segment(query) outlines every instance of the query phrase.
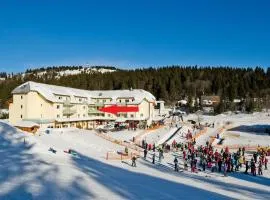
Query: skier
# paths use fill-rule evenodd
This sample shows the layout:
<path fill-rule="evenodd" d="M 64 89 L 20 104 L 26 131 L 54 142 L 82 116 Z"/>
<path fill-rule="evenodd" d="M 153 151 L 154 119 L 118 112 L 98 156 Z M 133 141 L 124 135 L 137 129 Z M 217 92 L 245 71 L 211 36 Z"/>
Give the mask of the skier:
<path fill-rule="evenodd" d="M 142 146 L 144 149 L 145 145 L 145 140 L 143 138 L 142 142 Z"/>
<path fill-rule="evenodd" d="M 221 158 L 219 158 L 218 161 L 218 172 L 221 172 L 222 162 Z"/>
<path fill-rule="evenodd" d="M 188 170 L 187 158 L 186 160 L 185 158 L 184 163 L 184 170 Z"/>
<path fill-rule="evenodd" d="M 196 164 L 195 165 L 195 160 L 191 160 L 191 172 L 195 172 Z"/>
<path fill-rule="evenodd" d="M 242 147 L 242 156 L 244 156 L 245 152 L 245 147 Z"/>
<path fill-rule="evenodd" d="M 153 153 L 152 162 L 154 165 L 155 163 L 155 153 Z"/>
<path fill-rule="evenodd" d="M 163 157 L 163 151 L 164 150 L 160 149 L 159 154 L 159 161 L 160 163 Z"/>
<path fill-rule="evenodd" d="M 254 158 L 254 162 L 257 163 L 257 158 L 258 154 L 255 152 L 253 155 Z"/>
<path fill-rule="evenodd" d="M 206 165 L 206 159 L 203 157 L 202 163 L 203 171 L 205 171 Z"/>
<path fill-rule="evenodd" d="M 258 171 L 258 175 L 263 175 L 262 172 L 262 161 L 259 162 Z"/>
<path fill-rule="evenodd" d="M 227 172 L 228 166 L 227 168 L 227 163 L 225 161 L 224 166 L 224 174 L 225 178 L 227 176 Z"/>
<path fill-rule="evenodd" d="M 144 159 L 146 159 L 147 153 L 147 149 L 145 147 L 144 152 Z"/>
<path fill-rule="evenodd" d="M 248 166 L 248 161 L 246 161 L 245 166 L 246 168 L 244 173 L 247 174 L 248 174 L 249 164 Z"/>
<path fill-rule="evenodd" d="M 136 156 L 133 156 L 132 159 L 132 166 L 135 167 L 136 167 Z"/>
<path fill-rule="evenodd" d="M 175 171 L 178 171 L 178 161 L 176 157 L 175 157 L 174 161 L 175 167 Z"/>
<path fill-rule="evenodd" d="M 128 154 L 128 149 L 129 148 L 125 147 L 125 154 Z"/>
<path fill-rule="evenodd" d="M 267 166 L 268 160 L 265 156 L 265 163 L 264 161 L 265 165 L 265 170 L 267 170 Z"/>
<path fill-rule="evenodd" d="M 251 159 L 251 172 L 253 176 L 256 176 L 256 168 L 255 163 L 253 159 Z"/>
<path fill-rule="evenodd" d="M 183 158 L 185 161 L 186 157 L 186 151 L 183 151 Z"/>

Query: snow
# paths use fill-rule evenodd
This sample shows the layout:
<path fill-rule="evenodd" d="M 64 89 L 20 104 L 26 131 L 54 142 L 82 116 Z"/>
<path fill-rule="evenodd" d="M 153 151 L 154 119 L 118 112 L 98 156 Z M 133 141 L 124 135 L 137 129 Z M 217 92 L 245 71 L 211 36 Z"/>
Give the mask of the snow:
<path fill-rule="evenodd" d="M 39 127 L 39 124 L 29 121 L 19 121 L 17 122 L 16 122 L 14 126 L 19 127 L 25 127 L 29 128 L 37 126 L 35 127 Z"/>
<path fill-rule="evenodd" d="M 23 132 L 13 127 L 4 121 L 0 121 L 0 199 L 179 199 L 183 198 L 188 199 L 270 199 L 270 170 L 263 171 L 264 175 L 255 177 L 241 173 L 234 173 L 225 178 L 220 173 L 200 172 L 194 174 L 185 171 L 177 173 L 173 171 L 173 160 L 175 156 L 181 158 L 181 153 L 165 153 L 161 164 L 157 161 L 155 165 L 151 164 L 152 152 L 148 153 L 148 159 L 138 159 L 136 168 L 130 166 L 131 161 L 105 160 L 107 151 L 122 151 L 124 147 L 110 142 L 96 135 L 94 131 L 80 130 L 75 128 L 63 129 L 51 129 L 48 135 L 43 129 L 36 135 Z M 208 130 L 205 135 L 209 137 L 215 131 L 229 121 L 233 124 L 231 128 L 247 124 L 270 124 L 270 118 L 263 113 L 252 115 L 230 115 L 211 117 L 202 116 L 204 122 L 215 121 L 218 125 Z M 169 132 L 169 128 L 166 126 L 159 129 L 144 132 L 147 140 L 157 141 Z M 130 138 L 125 133 L 141 135 L 143 130 L 128 131 L 109 133 L 123 140 Z M 244 136 L 258 142 L 263 141 L 255 137 L 251 138 L 252 132 L 240 132 Z M 62 152 L 70 148 L 77 152 L 77 157 Z M 269 142 L 269 136 L 258 134 Z M 47 150 L 51 147 L 56 150 L 56 154 Z M 179 167 L 183 166 L 182 160 Z"/>
<path fill-rule="evenodd" d="M 143 99 L 147 99 L 148 101 L 152 102 L 156 100 L 154 96 L 150 93 L 146 91 L 141 89 L 127 90 L 108 90 L 92 91 L 72 88 L 59 86 L 40 83 L 29 81 L 15 88 L 12 92 L 14 94 L 19 93 L 17 94 L 26 93 L 30 91 L 35 91 L 39 93 L 48 100 L 52 102 L 63 102 L 63 100 L 59 100 L 55 95 L 59 95 L 68 96 L 72 97 L 71 100 L 72 103 L 76 101 L 74 97 L 82 97 L 86 98 L 89 102 L 87 103 L 93 103 L 90 101 L 92 97 L 95 98 L 111 98 L 113 102 L 110 102 L 110 104 L 114 104 L 117 102 L 117 98 L 121 97 L 122 98 L 129 98 L 134 97 L 134 101 L 130 104 L 135 104 L 142 101 Z"/>
<path fill-rule="evenodd" d="M 160 137 L 160 141 L 159 139 L 156 144 L 158 145 L 162 144 L 167 140 L 174 134 L 175 134 L 175 132 L 179 129 L 176 127 L 171 128 L 161 139 Z"/>
<path fill-rule="evenodd" d="M 117 140 L 126 141 L 132 141 L 133 139 L 133 137 L 135 137 L 143 133 L 144 131 L 145 130 L 141 130 L 137 129 L 136 131 L 132 130 L 125 130 L 119 131 L 109 132 L 106 134 L 113 138 Z"/>
<path fill-rule="evenodd" d="M 179 143 L 180 141 L 181 143 L 184 142 L 185 138 L 185 136 L 188 132 L 190 129 L 190 131 L 192 130 L 191 127 L 189 127 L 185 125 L 181 127 L 181 128 L 175 136 L 170 139 L 167 143 L 168 144 L 170 144 L 171 145 L 175 139 L 175 142 Z"/>
<path fill-rule="evenodd" d="M 90 74 L 98 72 L 99 73 L 112 73 L 116 71 L 117 70 L 104 68 L 86 67 L 82 67 L 84 68 L 74 69 L 66 69 L 59 71 L 53 71 L 55 74 L 56 74 L 55 78 L 59 79 L 60 77 L 65 76 L 71 75 L 75 75 L 79 74 L 84 73 Z M 37 72 L 37 73 L 33 75 L 36 75 L 37 77 L 41 77 L 45 75 L 46 74 L 50 73 L 51 71 L 44 70 L 44 71 Z M 32 74 L 34 73 L 30 72 L 28 73 L 22 73 L 22 77 L 25 77 L 25 75 Z M 1 77 L 0 79 L 1 81 Z"/>
<path fill-rule="evenodd" d="M 7 109 L 0 109 L 0 114 L 8 114 L 9 112 L 9 110 Z"/>

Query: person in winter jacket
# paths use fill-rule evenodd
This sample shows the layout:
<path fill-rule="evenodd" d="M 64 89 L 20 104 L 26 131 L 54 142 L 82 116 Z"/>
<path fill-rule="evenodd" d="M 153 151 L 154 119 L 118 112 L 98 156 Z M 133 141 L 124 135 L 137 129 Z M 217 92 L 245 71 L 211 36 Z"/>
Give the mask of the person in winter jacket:
<path fill-rule="evenodd" d="M 256 166 L 254 161 L 252 158 L 251 163 L 251 172 L 253 176 L 256 176 Z"/>
<path fill-rule="evenodd" d="M 257 163 L 257 159 L 258 155 L 256 151 L 253 155 L 254 161 L 256 163 Z"/>
<path fill-rule="evenodd" d="M 203 156 L 202 165 L 203 171 L 205 171 L 206 165 L 206 160 Z"/>
<path fill-rule="evenodd" d="M 248 161 L 246 161 L 245 165 L 245 169 L 246 168 L 244 173 L 247 174 L 248 174 L 249 164 L 248 166 Z"/>
<path fill-rule="evenodd" d="M 183 151 L 183 158 L 185 161 L 186 157 L 186 151 Z"/>
<path fill-rule="evenodd" d="M 262 172 L 262 162 L 260 160 L 258 168 L 258 175 L 263 175 Z"/>
<path fill-rule="evenodd" d="M 164 150 L 160 149 L 159 154 L 159 161 L 160 163 L 162 159 L 164 156 L 163 155 L 163 151 Z"/>
<path fill-rule="evenodd" d="M 218 172 L 221 172 L 222 165 L 222 161 L 220 157 L 218 160 Z"/>
<path fill-rule="evenodd" d="M 132 159 L 132 166 L 135 167 L 136 167 L 136 156 L 133 156 Z"/>
<path fill-rule="evenodd" d="M 155 163 L 155 153 L 153 153 L 152 162 L 154 165 Z"/>
<path fill-rule="evenodd" d="M 184 163 L 184 170 L 188 170 L 187 158 L 186 160 L 185 158 Z"/>
<path fill-rule="evenodd" d="M 174 161 L 175 167 L 175 171 L 178 171 L 178 161 L 176 157 L 175 157 Z"/>
<path fill-rule="evenodd" d="M 147 149 L 145 147 L 144 152 L 144 159 L 146 159 L 147 153 Z"/>
<path fill-rule="evenodd" d="M 226 162 L 224 164 L 224 176 L 228 176 L 227 175 L 228 166 Z"/>
<path fill-rule="evenodd" d="M 245 147 L 243 147 L 242 150 L 242 156 L 244 156 L 245 152 Z"/>
<path fill-rule="evenodd" d="M 265 166 L 265 170 L 267 170 L 267 166 L 268 160 L 265 156 L 265 163 L 264 161 Z"/>

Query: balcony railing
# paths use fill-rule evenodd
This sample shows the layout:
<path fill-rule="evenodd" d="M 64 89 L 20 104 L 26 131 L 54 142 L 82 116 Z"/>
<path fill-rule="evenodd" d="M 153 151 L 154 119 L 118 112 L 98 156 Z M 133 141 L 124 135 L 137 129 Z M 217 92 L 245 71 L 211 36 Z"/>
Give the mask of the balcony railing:
<path fill-rule="evenodd" d="M 76 109 L 66 108 L 64 109 L 63 110 L 63 115 L 72 115 L 76 113 Z"/>
<path fill-rule="evenodd" d="M 89 107 L 88 113 L 91 114 L 93 114 L 104 113 L 96 109 L 92 108 L 90 109 Z"/>

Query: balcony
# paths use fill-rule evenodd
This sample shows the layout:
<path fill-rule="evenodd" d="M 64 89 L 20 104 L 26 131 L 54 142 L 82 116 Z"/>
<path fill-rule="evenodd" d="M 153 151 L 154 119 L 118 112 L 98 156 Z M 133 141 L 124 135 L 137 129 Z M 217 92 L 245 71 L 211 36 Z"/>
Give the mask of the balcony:
<path fill-rule="evenodd" d="M 73 106 L 70 101 L 71 100 L 65 100 L 63 103 L 63 107 L 72 107 Z"/>
<path fill-rule="evenodd" d="M 88 113 L 89 114 L 95 114 L 104 113 L 100 111 L 95 108 L 89 108 Z"/>
<path fill-rule="evenodd" d="M 63 110 L 63 115 L 67 115 L 68 116 L 72 115 L 76 113 L 76 109 L 72 109 L 69 107 L 64 109 Z"/>

